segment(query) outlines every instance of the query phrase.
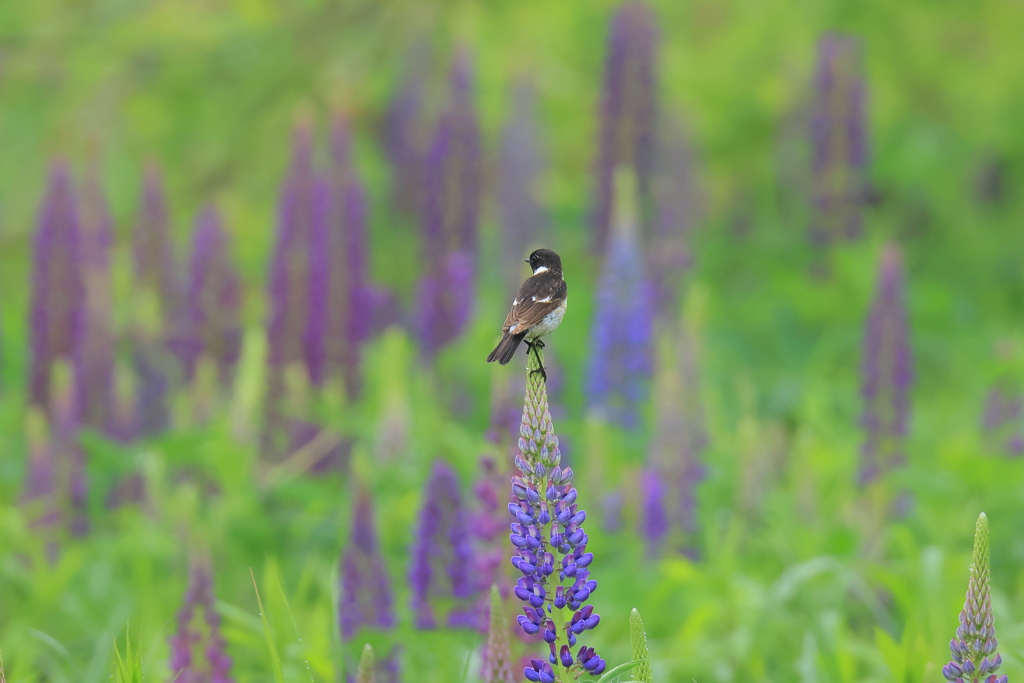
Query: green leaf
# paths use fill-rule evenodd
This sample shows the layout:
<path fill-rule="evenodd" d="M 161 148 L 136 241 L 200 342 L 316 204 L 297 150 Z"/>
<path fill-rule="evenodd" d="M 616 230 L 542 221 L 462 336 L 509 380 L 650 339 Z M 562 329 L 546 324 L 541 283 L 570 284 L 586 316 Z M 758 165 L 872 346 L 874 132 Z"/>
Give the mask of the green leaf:
<path fill-rule="evenodd" d="M 633 671 L 635 678 L 642 683 L 653 683 L 653 676 L 646 636 L 642 620 L 637 609 L 631 610 L 630 621 L 631 654 L 633 660 L 638 662 Z"/>
<path fill-rule="evenodd" d="M 113 645 L 114 651 L 115 676 L 114 676 L 115 683 L 141 683 L 142 679 L 141 655 L 137 652 L 133 653 L 130 641 L 130 634 L 126 630 L 125 653 L 123 658 L 115 640 Z M 3 679 L 2 659 L 0 659 L 0 683 Z"/>
<path fill-rule="evenodd" d="M 270 626 L 268 622 L 252 569 L 250 567 L 250 572 L 256 596 L 265 637 L 271 659 L 274 676 L 276 683 L 284 683 L 284 678 L 281 660 L 276 648 L 271 632 Z"/>
<path fill-rule="evenodd" d="M 596 683 L 609 683 L 617 675 L 635 666 L 640 662 L 636 661 L 630 661 L 612 668 L 612 669 L 606 671 Z"/>

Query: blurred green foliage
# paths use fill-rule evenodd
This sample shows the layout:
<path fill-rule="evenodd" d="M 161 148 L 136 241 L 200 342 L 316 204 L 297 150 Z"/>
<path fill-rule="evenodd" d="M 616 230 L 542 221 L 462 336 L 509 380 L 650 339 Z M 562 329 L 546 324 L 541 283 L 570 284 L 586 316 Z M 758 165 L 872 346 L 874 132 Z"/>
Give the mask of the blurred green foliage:
<path fill-rule="evenodd" d="M 264 274 L 291 126 L 298 116 L 324 121 L 334 108 L 352 113 L 358 137 L 358 165 L 370 187 L 374 277 L 410 298 L 418 255 L 414 224 L 388 208 L 388 174 L 378 143 L 382 114 L 413 46 L 425 40 L 439 64 L 455 44 L 469 45 L 475 54 L 486 147 L 492 153 L 513 77 L 524 72 L 535 78 L 551 163 L 543 184 L 574 305 L 552 344 L 565 378 L 566 418 L 555 425 L 581 478 L 581 501 L 592 510 L 613 482 L 635 482 L 646 436 L 621 434 L 586 418 L 583 383 L 596 261 L 584 248 L 609 2 L 514 2 L 187 0 L 150 2 L 47 0 L 0 5 L 0 636 L 10 683 L 106 681 L 113 665 L 110 645 L 130 621 L 146 679 L 167 679 L 167 642 L 186 581 L 187 538 L 211 546 L 223 626 L 238 681 L 336 681 L 362 650 L 338 646 L 335 581 L 350 508 L 348 483 L 336 475 L 316 479 L 265 470 L 254 449 L 261 379 Z M 686 307 L 701 333 L 703 393 L 710 427 L 709 478 L 699 489 L 702 557 L 647 560 L 635 535 L 636 500 L 627 501 L 624 531 L 592 534 L 597 609 L 604 617 L 593 641 L 612 666 L 629 658 L 628 614 L 635 605 L 645 616 L 655 680 L 662 681 L 938 681 L 966 586 L 973 519 L 984 509 L 992 521 L 993 598 L 1005 669 L 1011 680 L 1024 676 L 1024 462 L 992 450 L 978 430 L 984 392 L 1001 375 L 1024 380 L 1024 242 L 1020 237 L 1024 192 L 1023 5 L 1002 0 L 892 2 L 687 0 L 654 3 L 661 23 L 660 106 L 685 122 L 698 152 L 707 208 L 696 235 Z M 24 412 L 30 236 L 48 162 L 56 154 L 101 169 L 117 223 L 119 269 L 124 272 L 143 162 L 154 158 L 165 167 L 178 238 L 203 203 L 216 200 L 236 236 L 246 289 L 246 356 L 232 401 L 213 422 L 126 447 L 86 434 L 94 531 L 87 539 L 66 542 L 52 564 L 17 503 L 25 463 Z M 407 610 L 406 563 L 422 483 L 432 457 L 448 458 L 468 484 L 483 451 L 491 384 L 513 370 L 483 364 L 508 298 L 498 274 L 484 270 L 475 326 L 429 369 L 403 331 L 390 330 L 367 351 L 367 396 L 355 406 L 323 406 L 324 418 L 356 438 L 352 474 L 372 485 L 398 605 Z M 830 28 L 860 35 L 866 46 L 872 180 L 882 199 L 868 214 L 868 238 L 829 254 L 831 279 L 813 278 L 797 181 L 805 169 L 802 133 L 791 117 L 809 97 L 815 39 Z M 905 246 L 916 375 L 908 465 L 887 482 L 890 492 L 911 491 L 916 502 L 910 514 L 871 535 L 871 503 L 856 487 L 859 345 L 879 244 L 892 237 Z M 476 634 L 414 631 L 404 611 L 397 631 L 408 681 L 473 680 Z M 143 508 L 105 509 L 105 496 L 122 474 L 141 471 L 151 498 Z M 499 264 L 493 206 L 484 215 L 483 262 Z M 994 201 L 982 201 L 978 179 L 996 167 L 1002 191 Z M 118 680 L 136 663 L 128 649 Z M 397 425 L 401 448 L 386 447 Z M 122 276 L 118 311 L 128 301 Z"/>

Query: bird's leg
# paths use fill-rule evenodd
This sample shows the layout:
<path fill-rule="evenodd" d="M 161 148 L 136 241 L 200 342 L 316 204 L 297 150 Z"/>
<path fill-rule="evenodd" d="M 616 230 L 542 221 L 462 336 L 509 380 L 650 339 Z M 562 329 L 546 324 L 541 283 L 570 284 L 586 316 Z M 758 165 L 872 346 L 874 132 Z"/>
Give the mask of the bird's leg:
<path fill-rule="evenodd" d="M 545 346 L 542 340 L 539 339 L 532 342 L 527 340 L 524 340 L 528 347 L 528 352 L 533 351 L 538 363 L 539 367 L 531 371 L 531 374 L 539 372 L 546 385 L 547 379 L 546 370 L 540 355 L 540 349 L 543 349 Z"/>

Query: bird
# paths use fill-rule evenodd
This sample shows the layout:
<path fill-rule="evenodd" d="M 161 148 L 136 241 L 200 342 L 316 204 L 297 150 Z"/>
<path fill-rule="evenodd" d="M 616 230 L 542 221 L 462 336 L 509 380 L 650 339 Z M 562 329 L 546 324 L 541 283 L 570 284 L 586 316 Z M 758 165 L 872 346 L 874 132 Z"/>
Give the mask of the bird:
<path fill-rule="evenodd" d="M 555 330 L 561 323 L 566 310 L 567 300 L 567 286 L 563 278 L 561 259 L 553 250 L 543 248 L 534 251 L 526 261 L 534 273 L 525 280 L 513 302 L 502 329 L 502 339 L 487 357 L 487 363 L 496 361 L 503 365 L 509 363 L 520 343 L 525 341 L 529 349 L 545 347 L 542 338 Z M 546 373 L 542 365 L 538 370 L 546 381 Z"/>

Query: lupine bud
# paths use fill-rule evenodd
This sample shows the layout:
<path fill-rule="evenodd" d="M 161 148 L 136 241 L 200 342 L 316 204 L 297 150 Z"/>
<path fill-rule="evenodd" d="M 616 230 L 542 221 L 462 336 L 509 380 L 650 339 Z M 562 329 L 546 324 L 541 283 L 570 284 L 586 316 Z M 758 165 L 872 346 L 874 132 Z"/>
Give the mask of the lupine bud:
<path fill-rule="evenodd" d="M 616 198 L 616 230 L 609 244 L 604 266 L 597 288 L 596 313 L 591 333 L 592 345 L 589 373 L 589 404 L 597 413 L 627 428 L 636 428 L 639 423 L 639 409 L 646 397 L 651 370 L 651 352 L 653 317 L 649 284 L 638 239 L 635 186 L 631 173 L 624 171 L 618 175 Z"/>
<path fill-rule="evenodd" d="M 349 541 L 342 558 L 341 568 L 339 616 L 342 639 L 349 642 L 361 626 L 389 630 L 395 626 L 395 619 L 391 586 L 383 558 L 379 549 L 374 521 L 372 500 L 368 491 L 360 489 L 356 496 Z"/>
<path fill-rule="evenodd" d="M 989 534 L 987 516 L 982 512 L 977 521 L 969 584 L 964 607 L 960 614 L 956 637 L 950 644 L 952 661 L 943 668 L 942 673 L 947 680 L 960 683 L 1007 683 L 1007 675 L 997 676 L 995 673 L 1001 664 L 1001 656 L 995 652 L 997 645 L 991 599 L 989 568 Z"/>
<path fill-rule="evenodd" d="M 859 479 L 862 484 L 870 482 L 903 462 L 910 403 L 909 391 L 912 380 L 912 358 L 908 335 L 903 262 L 899 247 L 890 243 L 884 249 L 881 259 L 876 292 L 866 323 L 862 369 L 862 394 L 865 404 L 862 421 L 866 433 L 862 451 L 862 458 Z"/>
<path fill-rule="evenodd" d="M 466 525 L 468 518 L 463 505 L 456 473 L 447 463 L 437 459 L 433 465 L 425 496 L 415 537 L 409 578 L 412 589 L 412 603 L 416 628 L 429 629 L 436 627 L 433 602 L 435 598 L 453 598 L 458 602 L 447 617 L 448 626 L 477 626 L 472 610 L 467 610 L 475 591 L 470 575 L 473 559 L 473 551 Z"/>
<path fill-rule="evenodd" d="M 81 270 L 80 221 L 77 202 L 68 167 L 64 162 L 52 165 L 48 188 L 39 212 L 38 227 L 34 237 L 34 255 L 30 323 L 30 342 L 31 356 L 29 401 L 46 412 L 51 405 L 51 367 L 60 357 L 71 361 L 76 357 L 83 337 L 86 313 L 84 284 Z"/>
<path fill-rule="evenodd" d="M 630 619 L 631 659 L 639 663 L 633 669 L 632 678 L 639 683 L 653 683 L 653 677 L 646 635 L 642 621 L 638 611 L 634 608 L 631 612 Z"/>
<path fill-rule="evenodd" d="M 359 663 L 356 678 L 356 683 L 375 683 L 375 663 L 373 649 L 367 642 L 364 646 Z"/>
<path fill-rule="evenodd" d="M 655 145 L 656 98 L 655 67 L 655 31 L 653 14 L 647 5 L 637 0 L 628 0 L 621 4 L 612 19 L 605 66 L 605 75 L 600 107 L 600 131 L 594 214 L 594 248 L 599 251 L 607 250 L 613 228 L 613 197 L 616 169 L 623 165 L 629 165 L 636 172 L 639 196 L 648 197 Z"/>
<path fill-rule="evenodd" d="M 862 235 L 863 207 L 867 194 L 866 169 L 867 161 L 866 100 L 861 43 L 856 38 L 827 32 L 818 42 L 818 59 L 814 85 L 815 97 L 811 122 L 813 202 L 812 242 L 821 246 L 843 239 L 853 239 Z"/>
<path fill-rule="evenodd" d="M 190 570 L 188 587 L 183 604 L 177 615 L 177 632 L 170 639 L 171 654 L 170 667 L 175 681 L 181 683 L 232 683 L 230 672 L 232 660 L 226 653 L 226 644 L 220 632 L 220 616 L 215 607 L 211 572 L 208 566 L 197 563 Z"/>

